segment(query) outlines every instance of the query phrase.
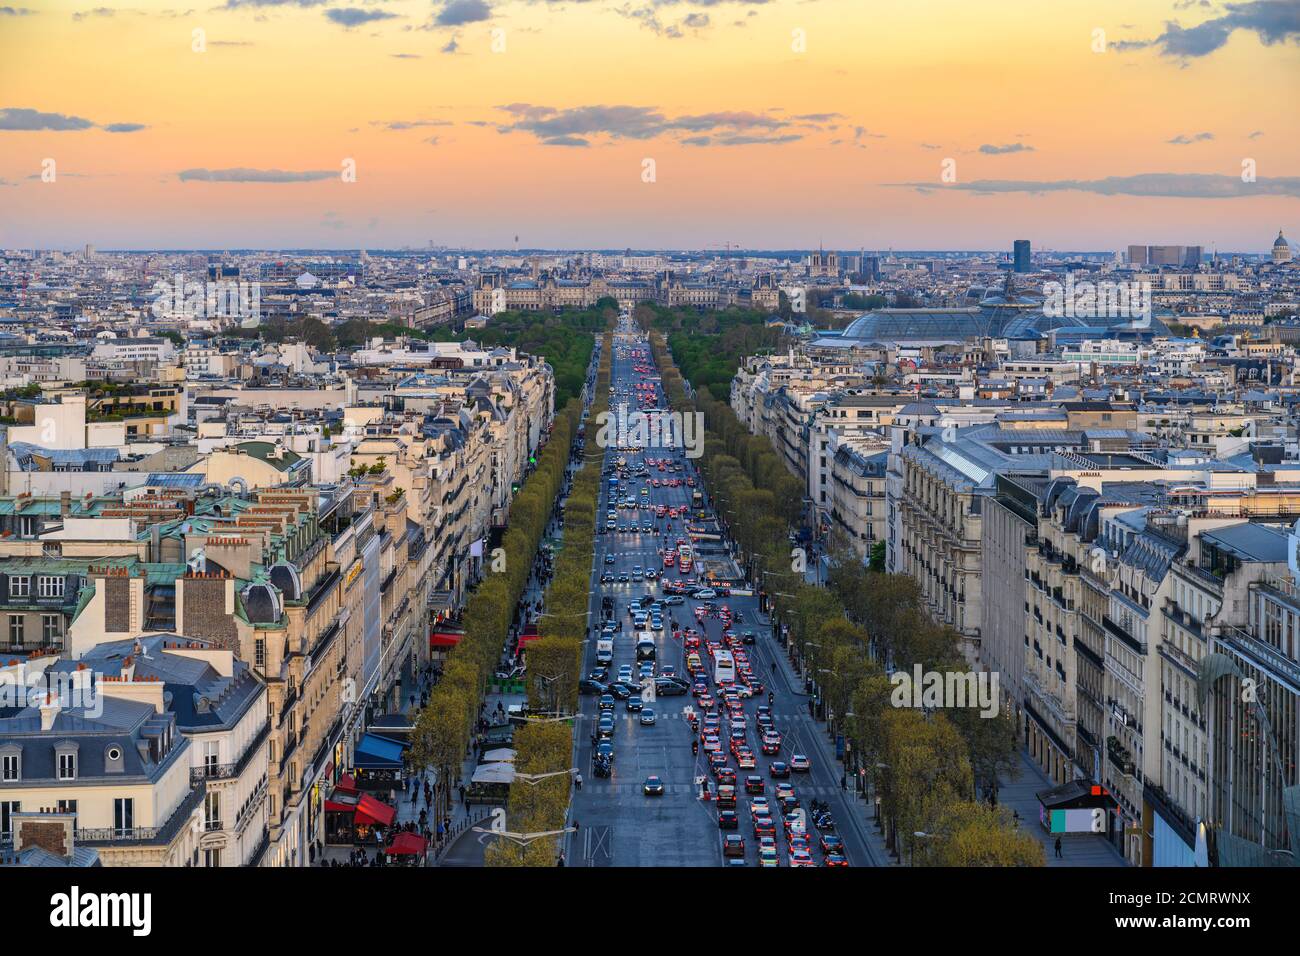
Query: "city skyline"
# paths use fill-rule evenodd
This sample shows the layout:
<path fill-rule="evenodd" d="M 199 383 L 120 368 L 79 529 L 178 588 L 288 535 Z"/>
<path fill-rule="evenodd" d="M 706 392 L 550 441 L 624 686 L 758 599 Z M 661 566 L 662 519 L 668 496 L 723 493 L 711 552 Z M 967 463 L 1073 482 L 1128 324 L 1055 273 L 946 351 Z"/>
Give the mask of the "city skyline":
<path fill-rule="evenodd" d="M 1171 2 L 1102 3 L 1036 20 L 1009 3 L 872 9 L 844 2 L 545 3 L 397 2 L 366 4 L 230 0 L 207 10 L 182 10 L 158 2 L 111 8 L 52 2 L 0 8 L 0 197 L 0 247 L 401 249 L 427 246 L 563 248 L 749 249 L 934 247 L 1010 252 L 1012 240 L 1029 237 L 1034 248 L 1121 250 L 1132 242 L 1200 244 L 1208 250 L 1265 254 L 1279 229 L 1291 235 L 1300 189 L 1300 159 L 1285 81 L 1296 68 L 1299 4 L 1286 0 L 1214 7 Z M 60 71 L 52 76 L 41 59 L 46 49 L 60 49 Z"/>

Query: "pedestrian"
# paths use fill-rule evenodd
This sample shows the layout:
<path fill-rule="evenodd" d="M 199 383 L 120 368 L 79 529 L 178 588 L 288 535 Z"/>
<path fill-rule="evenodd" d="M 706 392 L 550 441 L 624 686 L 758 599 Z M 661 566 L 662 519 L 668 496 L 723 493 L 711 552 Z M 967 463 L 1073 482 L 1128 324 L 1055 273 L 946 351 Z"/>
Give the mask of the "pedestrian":
<path fill-rule="evenodd" d="M 1063 858 L 1062 853 L 1062 842 L 1060 837 L 1058 836 L 1055 842 L 1055 854 L 1056 858 Z"/>

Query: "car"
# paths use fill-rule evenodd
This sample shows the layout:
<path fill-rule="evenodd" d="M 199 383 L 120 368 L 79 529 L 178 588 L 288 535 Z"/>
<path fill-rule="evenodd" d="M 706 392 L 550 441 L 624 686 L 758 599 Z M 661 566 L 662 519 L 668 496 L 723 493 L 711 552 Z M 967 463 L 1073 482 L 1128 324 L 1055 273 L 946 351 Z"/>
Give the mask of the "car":
<path fill-rule="evenodd" d="M 829 867 L 849 867 L 848 859 L 840 853 L 831 853 L 824 858 L 823 865 Z"/>
<path fill-rule="evenodd" d="M 774 845 L 769 847 L 760 847 L 758 854 L 758 866 L 765 868 L 774 868 L 779 867 L 779 854 Z"/>
<path fill-rule="evenodd" d="M 625 664 L 618 667 L 618 680 L 625 683 L 631 680 L 633 669 L 631 665 Z"/>
<path fill-rule="evenodd" d="M 607 693 L 608 686 L 597 680 L 591 679 L 583 679 L 580 683 L 579 688 L 581 694 L 588 694 L 603 695 Z"/>
<path fill-rule="evenodd" d="M 652 630 L 660 631 L 663 630 L 663 619 L 658 615 L 652 615 L 650 619 L 650 626 Z"/>
<path fill-rule="evenodd" d="M 795 798 L 795 792 L 793 787 L 790 783 L 784 782 L 775 785 L 775 795 L 777 800 L 784 800 L 788 798 L 792 799 Z"/>
<path fill-rule="evenodd" d="M 597 757 L 593 758 L 593 772 L 595 777 L 607 778 L 611 776 L 612 772 L 612 759 Z"/>
<path fill-rule="evenodd" d="M 657 722 L 657 716 L 655 712 L 652 708 L 643 708 L 640 713 L 639 720 L 640 725 L 645 726 L 654 726 Z"/>
<path fill-rule="evenodd" d="M 613 583 L 615 580 L 615 575 L 611 572 L 606 571 L 601 574 L 599 579 L 601 584 Z"/>
<path fill-rule="evenodd" d="M 627 682 L 617 681 L 609 685 L 609 693 L 615 698 L 622 700 L 626 700 L 635 695 L 640 695 L 640 686 Z"/>
<path fill-rule="evenodd" d="M 833 833 L 823 833 L 819 841 L 821 850 L 824 854 L 843 853 L 844 845 L 842 839 L 837 835 Z"/>
<path fill-rule="evenodd" d="M 657 776 L 652 775 L 647 777 L 643 785 L 643 793 L 647 796 L 662 796 L 665 791 L 665 787 L 661 779 Z"/>
<path fill-rule="evenodd" d="M 774 732 L 764 733 L 762 740 L 761 747 L 763 754 L 768 755 L 774 755 L 779 753 L 781 743 L 781 739 L 780 735 Z"/>
<path fill-rule="evenodd" d="M 766 796 L 754 796 L 750 801 L 751 814 L 756 816 L 762 814 L 770 814 L 770 807 Z"/>
<path fill-rule="evenodd" d="M 689 686 L 683 682 L 667 677 L 661 677 L 655 680 L 656 694 L 662 696 L 678 696 L 687 694 L 689 690 Z"/>
<path fill-rule="evenodd" d="M 743 644 L 752 645 L 756 643 L 756 634 L 752 631 L 745 631 L 742 635 L 741 640 Z"/>
<path fill-rule="evenodd" d="M 727 834 L 723 841 L 723 856 L 730 858 L 739 858 L 743 860 L 745 853 L 745 846 L 743 838 L 738 834 Z"/>
<path fill-rule="evenodd" d="M 774 837 L 776 832 L 775 824 L 770 815 L 758 815 L 753 817 L 753 831 L 756 838 L 764 835 Z"/>
<path fill-rule="evenodd" d="M 717 592 L 711 588 L 699 588 L 691 595 L 694 599 L 701 600 L 705 600 L 717 597 Z"/>
<path fill-rule="evenodd" d="M 720 785 L 734 786 L 737 778 L 737 774 L 735 770 L 723 764 L 718 764 L 714 769 L 716 779 Z"/>
<path fill-rule="evenodd" d="M 612 762 L 614 758 L 614 749 L 612 743 L 605 741 L 598 745 L 593 754 L 593 759 L 603 759 Z"/>
<path fill-rule="evenodd" d="M 788 779 L 790 775 L 790 769 L 788 765 L 781 761 L 773 761 L 769 768 L 769 775 L 774 779 Z"/>
<path fill-rule="evenodd" d="M 733 830 L 738 829 L 739 824 L 737 814 L 735 810 L 720 810 L 718 816 L 718 825 L 719 829 L 729 829 Z"/>
<path fill-rule="evenodd" d="M 810 771 L 810 762 L 807 756 L 802 754 L 792 754 L 790 758 L 790 770 L 797 772 L 806 773 Z"/>
<path fill-rule="evenodd" d="M 685 600 L 681 595 L 673 594 L 666 597 L 663 603 L 668 606 L 678 606 L 684 604 Z"/>
<path fill-rule="evenodd" d="M 630 696 L 627 700 L 625 705 L 627 712 L 639 712 L 643 710 L 644 702 L 640 696 Z"/>
<path fill-rule="evenodd" d="M 815 864 L 810 853 L 805 849 L 791 849 L 789 856 L 789 865 L 792 867 L 813 867 Z"/>
<path fill-rule="evenodd" d="M 652 568 L 648 568 L 644 573 L 645 580 L 650 581 L 656 580 L 659 576 L 658 571 Z"/>
<path fill-rule="evenodd" d="M 610 553 L 606 553 L 604 560 L 605 565 L 613 565 L 617 562 L 614 554 Z"/>
<path fill-rule="evenodd" d="M 708 760 L 711 767 L 716 771 L 726 766 L 728 759 L 726 753 L 719 749 L 708 752 Z"/>
<path fill-rule="evenodd" d="M 748 775 L 745 779 L 745 792 L 748 794 L 763 794 L 765 791 L 765 781 L 760 775 Z"/>
<path fill-rule="evenodd" d="M 604 667 L 598 667 L 587 674 L 587 679 L 603 683 L 607 681 L 608 669 Z"/>
<path fill-rule="evenodd" d="M 612 710 L 615 705 L 615 699 L 612 694 L 606 693 L 601 696 L 598 706 L 600 710 Z"/>
<path fill-rule="evenodd" d="M 625 572 L 618 574 L 618 583 L 629 583 L 629 575 Z"/>

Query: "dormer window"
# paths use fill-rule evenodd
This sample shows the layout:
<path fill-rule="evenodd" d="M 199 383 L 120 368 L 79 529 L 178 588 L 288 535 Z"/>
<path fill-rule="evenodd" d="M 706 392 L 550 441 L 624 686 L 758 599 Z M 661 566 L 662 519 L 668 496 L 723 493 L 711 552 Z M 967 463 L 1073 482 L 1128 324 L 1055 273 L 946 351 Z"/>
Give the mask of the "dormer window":
<path fill-rule="evenodd" d="M 64 743 L 55 746 L 58 780 L 77 780 L 77 763 L 78 749 L 75 743 Z"/>
<path fill-rule="evenodd" d="M 21 749 L 13 745 L 8 745 L 0 749 L 0 782 L 16 781 L 21 779 Z"/>

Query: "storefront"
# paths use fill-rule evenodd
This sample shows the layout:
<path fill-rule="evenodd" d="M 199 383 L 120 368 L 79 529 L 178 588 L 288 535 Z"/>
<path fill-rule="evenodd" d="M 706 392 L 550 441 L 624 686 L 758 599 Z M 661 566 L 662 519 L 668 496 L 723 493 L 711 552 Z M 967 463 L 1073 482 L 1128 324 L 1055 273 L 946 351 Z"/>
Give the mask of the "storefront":
<path fill-rule="evenodd" d="M 367 845 L 372 846 L 380 845 L 382 835 L 389 831 L 396 816 L 395 808 L 358 789 L 353 776 L 345 774 L 340 780 L 333 793 L 324 804 L 326 844 L 335 846 Z"/>
<path fill-rule="evenodd" d="M 356 788 L 361 791 L 378 792 L 390 792 L 403 788 L 404 753 L 408 745 L 400 741 L 366 732 L 355 746 L 353 760 Z"/>

